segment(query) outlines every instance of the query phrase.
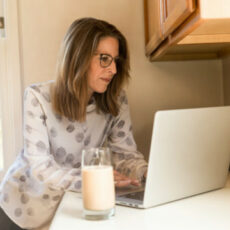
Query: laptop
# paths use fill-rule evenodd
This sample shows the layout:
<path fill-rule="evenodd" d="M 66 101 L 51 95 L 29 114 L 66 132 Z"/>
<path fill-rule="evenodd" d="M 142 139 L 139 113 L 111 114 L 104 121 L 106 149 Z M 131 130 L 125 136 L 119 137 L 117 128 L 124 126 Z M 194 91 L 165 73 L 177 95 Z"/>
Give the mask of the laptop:
<path fill-rule="evenodd" d="M 230 160 L 230 106 L 215 107 L 159 111 L 155 113 L 151 144 L 146 182 L 143 188 L 136 188 L 136 192 L 130 188 L 126 191 L 117 190 L 116 203 L 119 204 L 139 208 L 148 208 L 206 192 L 218 189 L 224 187 L 227 179 Z"/>

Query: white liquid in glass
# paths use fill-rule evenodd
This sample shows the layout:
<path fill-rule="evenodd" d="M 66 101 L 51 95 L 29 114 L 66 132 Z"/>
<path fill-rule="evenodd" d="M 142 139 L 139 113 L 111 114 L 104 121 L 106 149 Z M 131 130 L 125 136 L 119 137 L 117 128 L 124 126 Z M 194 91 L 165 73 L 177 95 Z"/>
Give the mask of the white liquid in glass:
<path fill-rule="evenodd" d="M 115 204 L 115 190 L 114 185 L 113 170 L 112 166 L 85 166 L 82 170 L 82 183 L 83 181 L 82 192 L 83 196 L 84 208 L 88 210 L 107 210 L 113 208 Z"/>

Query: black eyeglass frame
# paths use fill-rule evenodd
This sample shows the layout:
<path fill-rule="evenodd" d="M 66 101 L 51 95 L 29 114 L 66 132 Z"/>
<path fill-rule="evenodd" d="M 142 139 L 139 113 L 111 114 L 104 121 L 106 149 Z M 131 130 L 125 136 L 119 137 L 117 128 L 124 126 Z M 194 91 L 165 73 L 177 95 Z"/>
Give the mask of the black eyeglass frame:
<path fill-rule="evenodd" d="M 101 54 L 97 54 L 95 55 L 99 55 L 100 65 L 102 68 L 106 68 L 110 66 L 112 63 L 114 61 L 116 65 L 121 61 L 121 58 L 119 57 L 113 57 L 109 54 L 103 53 L 99 53 Z M 106 63 L 103 64 L 103 59 L 105 57 L 109 58 L 110 62 L 109 60 L 108 64 L 104 64 Z"/>

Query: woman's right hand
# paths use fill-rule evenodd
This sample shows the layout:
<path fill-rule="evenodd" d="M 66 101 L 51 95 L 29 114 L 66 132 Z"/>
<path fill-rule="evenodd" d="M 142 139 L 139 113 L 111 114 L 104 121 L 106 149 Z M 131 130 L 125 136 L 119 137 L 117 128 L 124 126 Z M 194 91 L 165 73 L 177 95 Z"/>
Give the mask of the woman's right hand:
<path fill-rule="evenodd" d="M 122 174 L 115 170 L 114 171 L 114 178 L 115 186 L 119 188 L 124 187 L 126 187 L 130 185 L 139 186 L 142 184 L 138 181 L 140 180 L 130 178 Z"/>

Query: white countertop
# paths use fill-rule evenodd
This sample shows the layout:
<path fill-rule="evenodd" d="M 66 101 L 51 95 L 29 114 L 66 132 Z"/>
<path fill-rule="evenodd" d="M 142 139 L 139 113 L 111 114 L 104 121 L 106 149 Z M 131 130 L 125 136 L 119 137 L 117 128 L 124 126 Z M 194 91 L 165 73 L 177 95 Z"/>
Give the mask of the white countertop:
<path fill-rule="evenodd" d="M 50 230 L 85 230 L 89 229 L 98 230 L 121 230 L 125 229 L 140 230 L 168 230 L 166 229 L 175 230 L 230 230 L 230 175 L 225 188 L 173 202 L 171 203 L 148 209 L 138 209 L 120 206 L 116 205 L 116 216 L 109 220 L 97 221 L 89 221 L 82 218 L 82 201 L 78 194 L 71 192 L 67 192 L 64 196 L 55 215 L 51 225 Z"/>

